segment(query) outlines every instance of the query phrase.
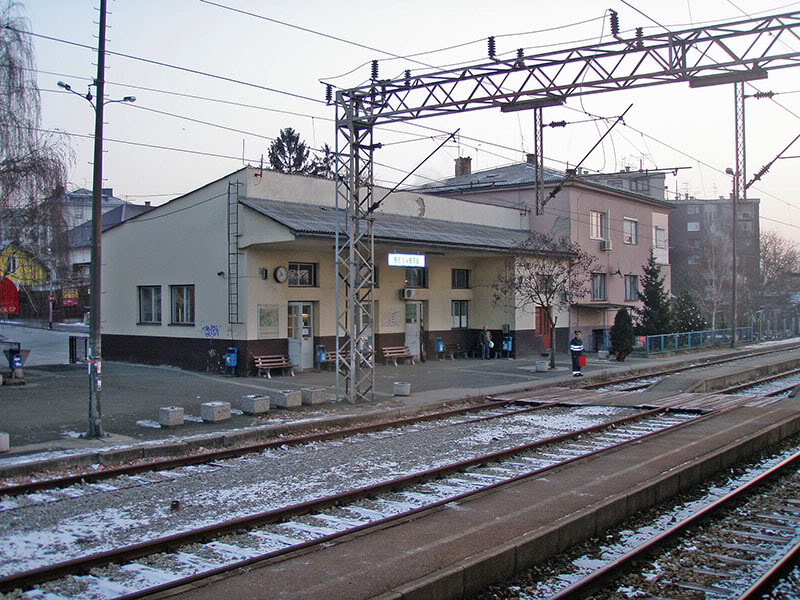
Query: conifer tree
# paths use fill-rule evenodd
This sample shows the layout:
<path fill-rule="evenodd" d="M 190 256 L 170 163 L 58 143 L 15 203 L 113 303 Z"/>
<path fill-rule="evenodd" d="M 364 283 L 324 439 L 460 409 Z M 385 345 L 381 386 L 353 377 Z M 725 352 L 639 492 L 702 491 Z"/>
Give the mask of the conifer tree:
<path fill-rule="evenodd" d="M 633 322 L 626 308 L 620 308 L 617 312 L 615 317 L 614 324 L 611 328 L 609 333 L 610 337 L 610 353 L 615 354 L 617 361 L 624 361 L 625 357 L 631 353 L 633 348 L 634 327 Z"/>
<path fill-rule="evenodd" d="M 664 287 L 664 276 L 662 276 L 660 267 L 656 262 L 654 253 L 652 249 L 647 264 L 643 266 L 643 276 L 641 282 L 642 289 L 638 294 L 638 298 L 643 304 L 642 308 L 636 310 L 638 321 L 638 330 L 640 335 L 659 335 L 671 332 L 669 299 L 668 294 Z"/>
<path fill-rule="evenodd" d="M 294 129 L 289 127 L 281 130 L 279 136 L 270 145 L 268 152 L 268 157 L 271 167 L 278 172 L 290 174 L 306 174 L 310 166 L 308 162 L 309 155 L 309 151 L 305 143 L 300 138 L 299 134 L 293 130 Z"/>
<path fill-rule="evenodd" d="M 679 297 L 674 300 L 672 304 L 673 311 L 672 316 L 673 329 L 677 332 L 682 332 L 701 331 L 706 329 L 706 321 L 702 316 L 700 308 L 697 305 L 692 295 L 687 290 L 683 290 Z"/>

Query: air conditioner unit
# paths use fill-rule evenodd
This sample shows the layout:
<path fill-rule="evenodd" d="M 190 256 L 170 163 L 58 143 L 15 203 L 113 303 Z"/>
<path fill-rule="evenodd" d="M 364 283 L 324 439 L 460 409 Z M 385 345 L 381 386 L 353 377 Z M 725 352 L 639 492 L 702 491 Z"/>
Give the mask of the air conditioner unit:
<path fill-rule="evenodd" d="M 406 300 L 415 298 L 416 292 L 417 290 L 413 289 L 404 288 L 399 290 L 399 295 L 401 299 Z"/>
<path fill-rule="evenodd" d="M 601 243 L 601 250 L 606 251 L 611 251 L 612 249 L 612 242 L 609 240 L 602 240 Z"/>

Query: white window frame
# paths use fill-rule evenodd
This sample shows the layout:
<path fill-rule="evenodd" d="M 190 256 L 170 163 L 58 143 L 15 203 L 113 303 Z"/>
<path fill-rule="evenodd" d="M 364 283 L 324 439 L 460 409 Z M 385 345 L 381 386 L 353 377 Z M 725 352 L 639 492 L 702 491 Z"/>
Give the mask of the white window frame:
<path fill-rule="evenodd" d="M 592 300 L 607 300 L 607 273 L 592 273 Z"/>
<path fill-rule="evenodd" d="M 451 323 L 452 329 L 464 329 L 468 328 L 469 300 L 451 300 Z"/>
<path fill-rule="evenodd" d="M 625 294 L 625 301 L 638 301 L 639 285 L 639 279 L 638 275 L 629 274 L 624 276 Z"/>
<path fill-rule="evenodd" d="M 170 324 L 175 325 L 194 325 L 195 321 L 195 285 L 170 285 L 170 313 L 171 319 Z"/>
<path fill-rule="evenodd" d="M 139 313 L 138 324 L 154 324 L 161 325 L 162 319 L 161 285 L 153 286 L 137 286 Z M 145 299 L 145 297 L 149 291 L 150 297 Z"/>
<path fill-rule="evenodd" d="M 654 229 L 654 236 L 653 243 L 656 248 L 663 249 L 667 247 L 666 229 L 661 227 L 655 226 Z"/>
<path fill-rule="evenodd" d="M 589 211 L 590 221 L 590 238 L 597 240 L 607 240 L 608 230 L 608 217 L 607 213 L 598 211 Z"/>
<path fill-rule="evenodd" d="M 700 222 L 696 221 L 690 221 L 688 222 L 687 223 L 687 232 L 699 232 L 700 230 Z"/>
<path fill-rule="evenodd" d="M 623 243 L 631 245 L 638 245 L 638 221 L 639 220 L 625 217 L 623 220 Z"/>
<path fill-rule="evenodd" d="M 288 262 L 288 277 L 287 281 L 289 287 L 318 287 L 318 269 L 316 263 L 306 262 Z M 308 277 L 303 276 L 307 273 Z"/>

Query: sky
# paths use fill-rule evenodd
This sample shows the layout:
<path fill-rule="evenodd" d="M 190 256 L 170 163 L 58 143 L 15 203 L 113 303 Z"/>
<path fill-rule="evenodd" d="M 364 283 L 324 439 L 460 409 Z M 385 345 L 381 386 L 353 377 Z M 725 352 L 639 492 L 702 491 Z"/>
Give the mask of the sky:
<path fill-rule="evenodd" d="M 648 0 L 569 0 L 565 3 L 506 0 L 500 3 L 470 0 L 406 0 L 403 4 L 360 0 L 290 2 L 245 0 L 109 0 L 107 50 L 128 56 L 107 56 L 107 99 L 136 96 L 135 104 L 112 103 L 105 107 L 104 187 L 112 187 L 116 196 L 133 202 L 161 204 L 240 168 L 244 163 L 258 165 L 282 127 L 293 127 L 310 147 L 335 144 L 334 107 L 326 105 L 324 81 L 341 88 L 353 88 L 369 80 L 371 60 L 378 59 L 381 79 L 398 77 L 407 69 L 424 72 L 456 63 L 481 64 L 487 60 L 487 36 L 495 36 L 499 56 L 524 47 L 526 55 L 610 40 L 608 8 L 618 12 L 623 37 L 639 26 L 647 34 L 763 15 L 800 11 L 800 3 L 777 0 L 682 0 L 667 3 Z M 570 98 L 565 107 L 544 109 L 544 122 L 567 120 L 568 127 L 544 129 L 545 166 L 562 170 L 583 158 L 618 115 L 633 106 L 582 166 L 608 173 L 626 168 L 678 169 L 666 177 L 670 193 L 713 199 L 730 193 L 732 181 L 724 169 L 735 166 L 733 85 L 691 89 L 687 83 L 672 84 Z M 99 0 L 23 0 L 19 11 L 30 23 L 34 37 L 44 128 L 66 132 L 75 157 L 68 187 L 91 187 L 94 115 L 87 101 L 56 87 L 63 80 L 83 95 L 95 74 Z M 505 113 L 492 109 L 401 124 L 376 130 L 375 141 L 385 145 L 375 153 L 377 181 L 390 186 L 398 182 L 440 144 L 443 137 L 416 124 L 461 134 L 426 161 L 406 183 L 417 186 L 452 175 L 457 156 L 471 156 L 474 171 L 522 161 L 533 145 L 533 113 Z M 769 90 L 778 94 L 772 99 L 746 100 L 747 179 L 775 157 L 800 133 L 800 67 L 771 71 L 768 78 L 745 88 L 746 95 Z M 800 242 L 800 182 L 797 159 L 777 160 L 766 175 L 749 189 L 748 197 L 761 198 L 761 230 L 773 229 Z M 800 38 L 786 43 L 786 52 L 800 52 Z M 800 156 L 800 141 L 784 154 Z M 459 48 L 412 57 L 408 56 L 454 46 Z"/>

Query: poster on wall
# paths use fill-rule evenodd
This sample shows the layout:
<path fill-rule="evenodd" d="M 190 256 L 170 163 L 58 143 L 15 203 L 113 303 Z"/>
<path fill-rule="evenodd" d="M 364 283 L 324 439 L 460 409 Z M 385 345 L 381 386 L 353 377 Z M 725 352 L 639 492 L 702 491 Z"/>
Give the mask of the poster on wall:
<path fill-rule="evenodd" d="M 77 289 L 64 289 L 62 296 L 62 306 L 78 306 L 79 302 L 79 294 Z"/>
<path fill-rule="evenodd" d="M 265 338 L 271 338 L 278 337 L 279 331 L 279 305 L 258 305 L 258 336 L 260 339 Z"/>

